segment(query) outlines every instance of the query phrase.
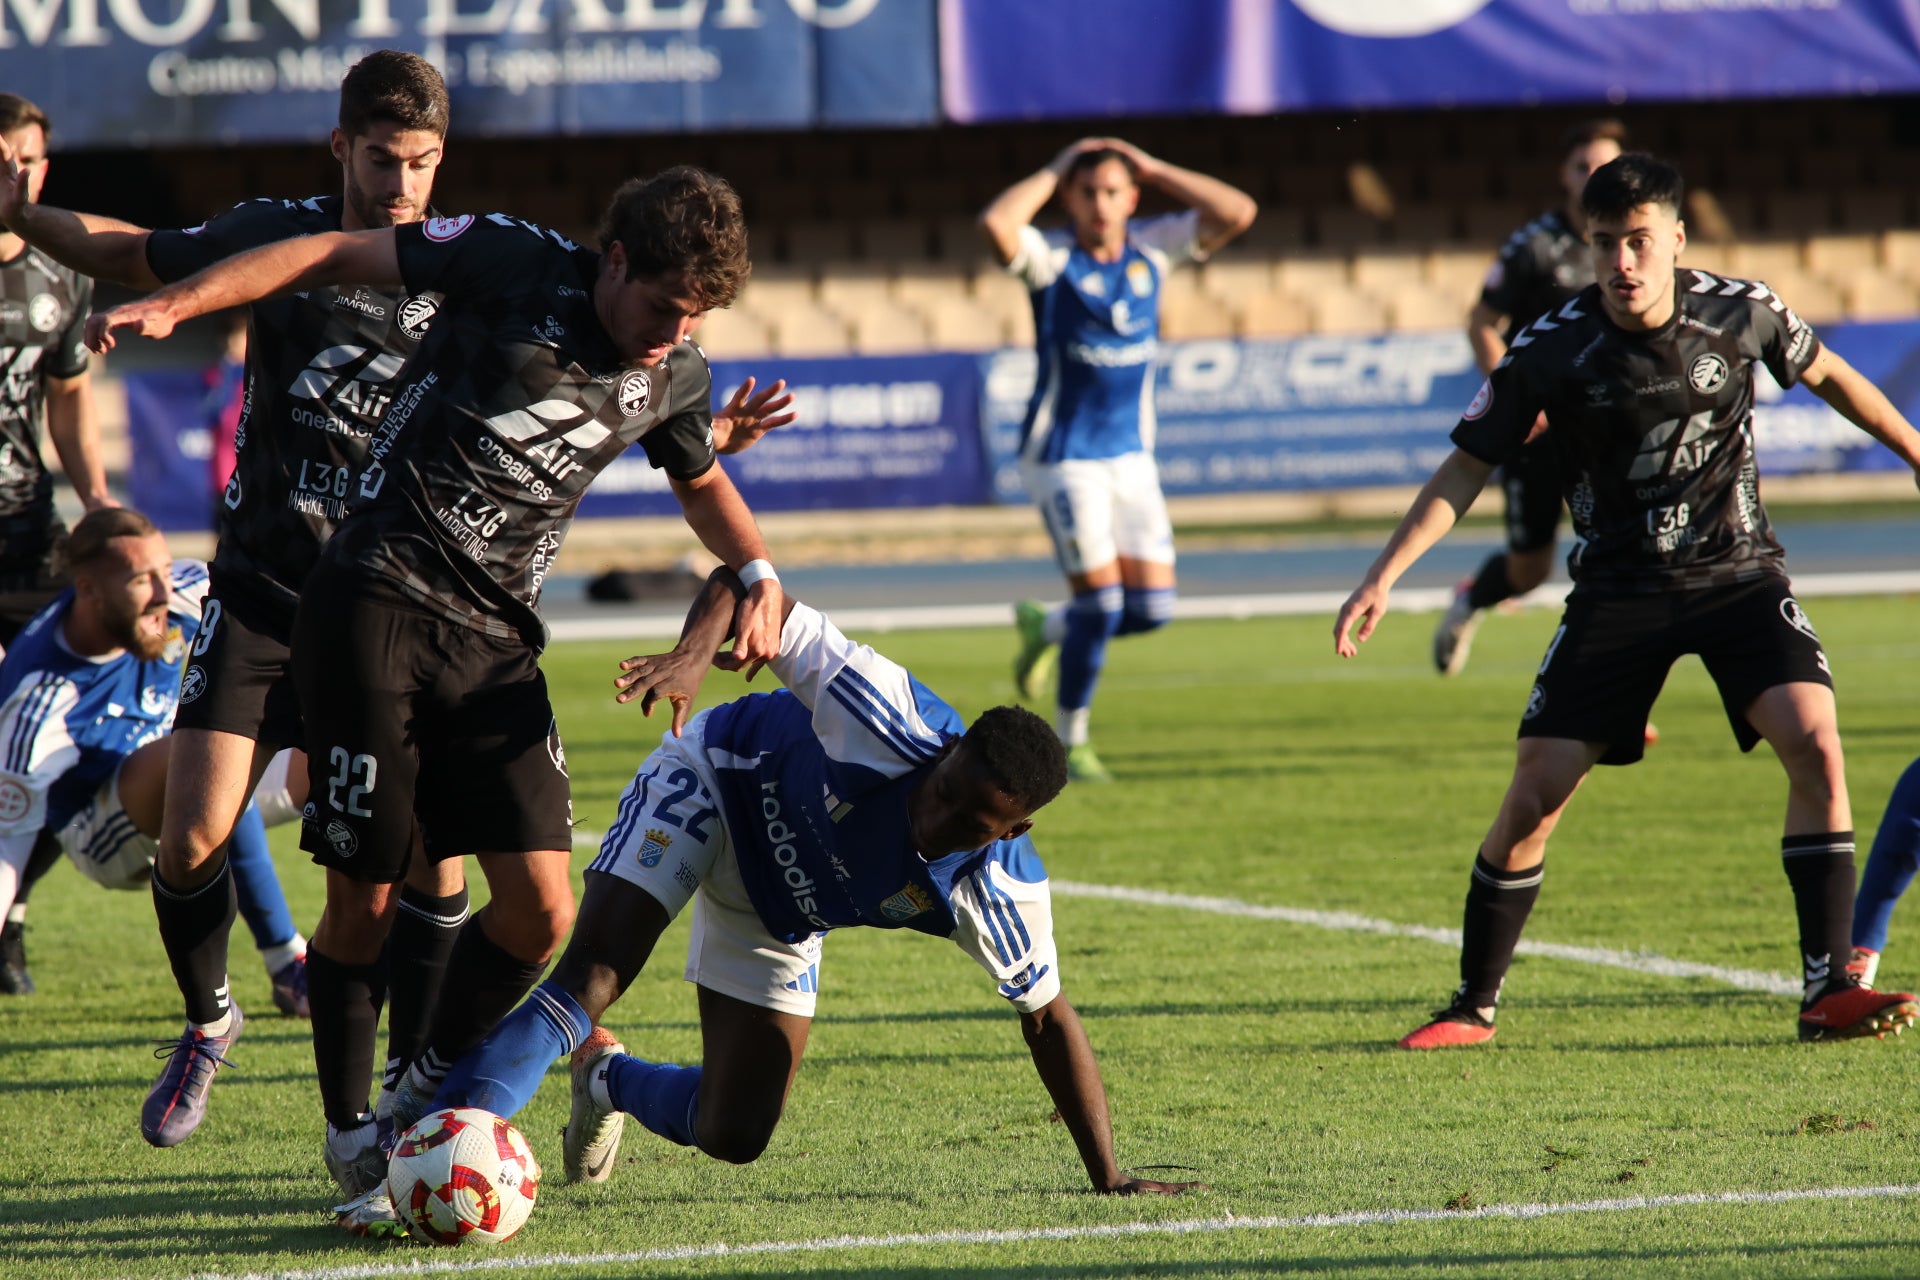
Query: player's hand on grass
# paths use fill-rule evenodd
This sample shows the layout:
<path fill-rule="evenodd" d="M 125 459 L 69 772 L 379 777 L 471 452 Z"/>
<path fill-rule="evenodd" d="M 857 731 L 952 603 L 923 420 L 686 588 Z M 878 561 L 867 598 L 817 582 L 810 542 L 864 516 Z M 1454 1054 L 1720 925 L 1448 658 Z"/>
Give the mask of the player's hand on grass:
<path fill-rule="evenodd" d="M 1356 656 L 1359 644 L 1369 639 L 1378 623 L 1386 613 L 1389 591 L 1384 587 L 1370 581 L 1364 583 L 1351 594 L 1341 608 L 1336 620 L 1334 632 L 1336 654 L 1344 658 Z M 1358 627 L 1350 637 L 1348 633 L 1358 622 Z"/>
<path fill-rule="evenodd" d="M 95 313 L 88 318 L 85 328 L 85 345 L 96 354 L 104 354 L 112 350 L 116 344 L 115 330 L 127 330 L 134 336 L 156 339 L 166 338 L 173 331 L 174 323 L 166 309 L 142 300 Z"/>
<path fill-rule="evenodd" d="M 732 650 L 715 663 L 726 670 L 747 670 L 748 680 L 764 664 L 779 654 L 785 611 L 785 598 L 777 578 L 763 578 L 753 584 L 736 608 L 733 627 L 734 643 Z"/>
<path fill-rule="evenodd" d="M 630 657 L 620 663 L 622 674 L 615 678 L 616 702 L 624 704 L 639 698 L 642 715 L 648 716 L 663 699 L 670 704 L 672 711 L 671 734 L 680 737 L 693 701 L 699 691 L 705 671 L 712 660 L 711 655 L 676 649 L 666 654 Z"/>
<path fill-rule="evenodd" d="M 750 447 L 769 431 L 793 422 L 797 415 L 787 411 L 794 401 L 784 380 L 778 380 L 755 394 L 756 380 L 749 376 L 733 394 L 725 408 L 712 422 L 715 451 L 722 454 L 740 453 Z"/>

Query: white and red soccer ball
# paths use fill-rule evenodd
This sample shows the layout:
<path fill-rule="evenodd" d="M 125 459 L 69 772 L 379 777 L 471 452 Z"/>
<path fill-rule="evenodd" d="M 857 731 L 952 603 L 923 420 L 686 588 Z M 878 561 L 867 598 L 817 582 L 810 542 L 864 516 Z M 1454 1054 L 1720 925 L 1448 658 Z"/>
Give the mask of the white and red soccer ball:
<path fill-rule="evenodd" d="M 524 1225 L 535 1204 L 542 1170 L 522 1134 L 506 1119 L 478 1108 L 460 1107 L 431 1112 L 398 1138 L 389 1164 L 388 1189 L 396 1211 L 410 1233 L 443 1246 L 473 1241 L 496 1243 L 509 1239 Z"/>

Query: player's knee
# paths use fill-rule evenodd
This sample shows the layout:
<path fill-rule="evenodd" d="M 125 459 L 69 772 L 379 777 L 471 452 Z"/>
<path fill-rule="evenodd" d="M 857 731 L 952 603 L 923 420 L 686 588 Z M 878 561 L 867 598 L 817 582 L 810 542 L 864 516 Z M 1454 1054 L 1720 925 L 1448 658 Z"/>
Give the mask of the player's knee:
<path fill-rule="evenodd" d="M 179 889 L 195 887 L 215 875 L 224 861 L 224 840 L 214 838 L 212 833 L 204 828 L 192 827 L 179 830 L 168 829 L 164 827 L 156 842 L 156 870 L 165 883 Z"/>
<path fill-rule="evenodd" d="M 768 1146 L 778 1122 L 778 1116 L 760 1117 L 735 1113 L 710 1121 L 703 1110 L 697 1136 L 700 1149 L 713 1158 L 732 1164 L 748 1164 L 758 1159 Z"/>
<path fill-rule="evenodd" d="M 492 905 L 491 931 L 504 949 L 525 960 L 544 963 L 556 952 L 572 925 L 574 910 L 573 897 L 569 894 L 562 898 L 518 903 L 507 907 L 497 898 Z"/>
<path fill-rule="evenodd" d="M 1126 635 L 1138 634 L 1157 630 L 1171 620 L 1176 592 L 1172 587 L 1164 588 L 1134 588 L 1125 590 L 1122 614 L 1117 634 Z"/>

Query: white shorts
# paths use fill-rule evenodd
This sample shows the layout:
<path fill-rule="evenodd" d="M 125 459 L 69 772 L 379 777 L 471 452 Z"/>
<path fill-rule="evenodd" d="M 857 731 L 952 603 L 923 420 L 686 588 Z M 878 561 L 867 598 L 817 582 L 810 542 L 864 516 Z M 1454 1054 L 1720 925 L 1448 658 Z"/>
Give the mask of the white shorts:
<path fill-rule="evenodd" d="M 718 787 L 703 754 L 704 713 L 693 718 L 680 738 L 667 737 L 644 763 L 620 799 L 618 815 L 589 869 L 609 873 L 638 886 L 660 902 L 672 919 L 692 900 L 694 911 L 685 979 L 752 1005 L 810 1018 L 814 1015 L 823 933 L 793 944 L 771 937 L 750 901 L 715 797 Z"/>
<path fill-rule="evenodd" d="M 85 876 L 106 888 L 132 890 L 143 888 L 149 881 L 157 856 L 157 840 L 140 832 L 121 806 L 118 788 L 119 769 L 103 782 L 86 805 L 58 832 L 56 837 L 64 852 Z"/>
<path fill-rule="evenodd" d="M 1063 570 L 1073 576 L 1123 558 L 1171 566 L 1175 561 L 1171 524 L 1153 456 L 1145 452 L 1133 452 L 1106 459 L 1078 459 L 1052 463 L 1023 463 L 1023 482 L 1039 508 Z"/>

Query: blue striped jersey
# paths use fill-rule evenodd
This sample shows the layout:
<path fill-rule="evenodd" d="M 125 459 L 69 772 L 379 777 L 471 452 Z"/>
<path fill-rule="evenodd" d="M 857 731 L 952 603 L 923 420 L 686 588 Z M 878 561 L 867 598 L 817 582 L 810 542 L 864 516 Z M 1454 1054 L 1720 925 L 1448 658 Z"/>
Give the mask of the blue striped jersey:
<path fill-rule="evenodd" d="M 12 839 L 45 829 L 60 831 L 135 749 L 168 733 L 179 704 L 183 661 L 199 628 L 207 584 L 206 566 L 197 560 L 175 560 L 171 575 L 170 624 L 162 657 L 148 662 L 127 651 L 94 658 L 77 655 L 66 645 L 61 624 L 73 602 L 73 589 L 67 589 L 29 622 L 0 660 L 0 839 Z"/>
<path fill-rule="evenodd" d="M 1098 262 L 1079 244 L 1070 227 L 1043 232 L 1031 226 L 1022 229 L 1019 249 L 1007 269 L 1028 287 L 1033 308 L 1038 358 L 1035 389 L 1022 426 L 1022 457 L 1027 463 L 1109 458 L 1154 447 L 1153 364 L 1158 349 L 1159 307 L 1165 277 L 1172 267 L 1197 256 L 1198 213 L 1188 212 L 1130 221 L 1125 246 L 1116 262 Z"/>
<path fill-rule="evenodd" d="M 958 714 L 903 668 L 863 645 L 852 644 L 822 613 L 796 603 L 783 631 L 781 655 L 770 665 L 786 689 L 742 698 L 705 712 L 698 731 L 721 792 L 716 798 L 750 899 L 771 935 L 792 942 L 834 928 L 858 925 L 909 929 L 952 939 L 994 976 L 1001 992 L 1023 1009 L 1038 1008 L 1058 994 L 1059 981 L 1043 863 L 1025 835 L 927 862 L 913 846 L 907 802 L 945 744 L 966 729 Z"/>

